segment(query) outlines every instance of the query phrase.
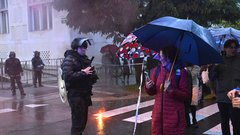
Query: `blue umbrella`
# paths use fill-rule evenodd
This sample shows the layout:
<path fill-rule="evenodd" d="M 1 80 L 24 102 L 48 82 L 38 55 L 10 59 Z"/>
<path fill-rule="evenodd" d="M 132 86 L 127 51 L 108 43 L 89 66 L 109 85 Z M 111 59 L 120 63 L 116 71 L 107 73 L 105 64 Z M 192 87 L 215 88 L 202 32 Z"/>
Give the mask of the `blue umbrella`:
<path fill-rule="evenodd" d="M 179 60 L 184 62 L 188 62 L 197 65 L 205 65 L 213 63 L 222 63 L 222 58 L 218 49 L 210 32 L 206 29 L 194 22 L 195 21 L 182 19 L 167 16 L 165 17 L 159 18 L 149 23 L 133 32 L 133 34 L 137 36 L 139 42 L 144 46 L 150 49 L 158 51 L 163 48 L 169 45 L 173 45 L 178 48 L 179 52 Z"/>
<path fill-rule="evenodd" d="M 223 44 L 224 44 L 226 40 L 230 39 L 234 39 L 238 40 L 239 44 L 240 42 L 240 30 L 235 29 L 231 27 L 227 27 L 229 28 L 209 28 L 210 33 L 212 34 L 215 40 L 218 45 L 220 50 L 223 50 Z"/>

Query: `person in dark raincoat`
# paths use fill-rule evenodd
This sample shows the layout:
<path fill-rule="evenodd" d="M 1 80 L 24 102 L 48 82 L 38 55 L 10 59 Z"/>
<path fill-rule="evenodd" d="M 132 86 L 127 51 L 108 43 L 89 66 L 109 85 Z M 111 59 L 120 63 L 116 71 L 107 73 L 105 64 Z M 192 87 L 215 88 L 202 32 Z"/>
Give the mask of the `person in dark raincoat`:
<path fill-rule="evenodd" d="M 23 74 L 23 70 L 19 59 L 17 58 L 16 57 L 16 53 L 14 52 L 10 52 L 9 57 L 5 62 L 5 72 L 10 78 L 12 94 L 14 97 L 16 94 L 16 89 L 15 82 L 16 82 L 22 96 L 26 95 L 23 88 L 21 80 L 21 75 Z"/>
<path fill-rule="evenodd" d="M 42 82 L 42 71 L 45 65 L 42 60 L 40 56 L 40 52 L 38 51 L 34 51 L 34 57 L 32 59 L 33 73 L 34 73 L 33 82 L 34 87 L 37 88 L 37 82 L 38 80 L 39 87 L 43 87 Z"/>
<path fill-rule="evenodd" d="M 160 57 L 161 65 L 153 69 L 150 79 L 146 79 L 145 87 L 145 91 L 150 95 L 155 95 L 155 101 L 153 110 L 152 115 L 152 135 L 184 135 L 186 126 L 185 111 L 184 102 L 188 100 L 191 96 L 190 92 L 188 88 L 189 87 L 187 79 L 187 71 L 183 67 L 179 67 L 175 65 L 172 71 L 170 78 L 170 83 L 167 82 L 175 56 L 177 53 L 176 48 L 172 47 L 167 47 L 160 50 Z"/>
<path fill-rule="evenodd" d="M 88 115 L 88 107 L 92 105 L 91 97 L 92 95 L 92 90 L 93 84 L 95 84 L 98 78 L 93 67 L 91 65 L 92 60 L 88 59 L 88 57 L 86 54 L 86 50 L 89 44 L 91 43 L 85 38 L 75 38 L 72 42 L 71 46 L 72 50 L 67 50 L 64 55 L 65 57 L 61 66 L 63 73 L 62 72 L 62 77 L 65 82 L 67 92 L 67 96 L 69 104 L 71 108 L 72 120 L 71 135 L 82 135 L 83 132 L 86 126 Z"/>
<path fill-rule="evenodd" d="M 231 121 L 233 128 L 233 135 L 240 135 L 240 109 L 238 108 L 233 108 L 231 101 L 227 96 L 227 93 L 231 90 L 235 88 L 240 87 L 240 56 L 237 52 L 238 47 L 239 49 L 239 44 L 237 40 L 233 39 L 228 39 L 224 44 L 224 48 L 225 54 L 223 57 L 224 62 L 225 63 L 216 65 L 210 70 L 209 75 L 209 79 L 213 81 L 216 81 L 216 99 L 218 106 L 220 114 L 221 123 L 221 127 L 223 135 L 230 135 L 230 125 L 229 121 L 231 120 Z"/>

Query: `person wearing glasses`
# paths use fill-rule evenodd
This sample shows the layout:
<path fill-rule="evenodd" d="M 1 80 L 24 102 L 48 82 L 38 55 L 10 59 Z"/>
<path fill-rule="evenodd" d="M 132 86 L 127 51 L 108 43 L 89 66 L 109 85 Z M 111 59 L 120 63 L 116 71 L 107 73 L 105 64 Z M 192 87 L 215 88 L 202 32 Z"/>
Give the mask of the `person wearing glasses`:
<path fill-rule="evenodd" d="M 240 135 L 240 118 L 239 113 L 240 115 L 240 109 L 238 108 L 233 108 L 231 100 L 227 97 L 228 92 L 235 88 L 239 86 L 240 74 L 240 57 L 238 53 L 237 52 L 238 47 L 239 49 L 239 44 L 237 40 L 233 39 L 230 39 L 225 42 L 224 47 L 225 54 L 223 58 L 224 63 L 215 65 L 209 73 L 209 77 L 211 81 L 216 81 L 216 99 L 218 106 L 220 114 L 221 120 L 221 126 L 223 135 L 230 135 L 230 128 L 229 121 L 230 119 L 233 127 L 233 135 Z"/>

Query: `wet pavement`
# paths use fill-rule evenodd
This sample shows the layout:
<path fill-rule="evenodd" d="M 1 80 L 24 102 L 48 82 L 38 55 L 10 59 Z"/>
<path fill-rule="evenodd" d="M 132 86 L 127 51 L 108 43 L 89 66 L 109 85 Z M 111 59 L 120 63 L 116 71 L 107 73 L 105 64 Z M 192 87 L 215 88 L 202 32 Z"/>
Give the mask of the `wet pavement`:
<path fill-rule="evenodd" d="M 26 97 L 21 97 L 18 92 L 16 96 L 12 96 L 10 90 L 0 90 L 0 135 L 69 135 L 71 126 L 70 111 L 68 103 L 62 103 L 58 95 L 57 83 L 50 83 L 48 84 L 44 84 L 44 87 L 35 88 L 31 87 L 25 87 Z M 135 111 L 138 95 L 138 86 L 134 85 L 124 87 L 121 83 L 117 85 L 111 83 L 107 85 L 101 82 L 94 85 L 93 92 L 93 105 L 89 109 L 89 116 L 87 126 L 83 135 L 132 135 L 133 133 L 135 117 Z M 194 127 L 189 128 L 186 134 L 190 135 L 211 134 L 219 134 L 218 123 L 219 125 L 218 113 L 214 101 L 209 101 L 199 106 L 198 118 L 199 120 L 199 129 L 192 128 Z M 151 135 L 151 112 L 154 102 L 153 97 L 146 95 L 143 90 L 141 100 L 142 102 L 139 111 L 138 121 L 136 135 Z M 209 108 L 213 114 L 205 114 L 205 112 L 209 112 Z"/>

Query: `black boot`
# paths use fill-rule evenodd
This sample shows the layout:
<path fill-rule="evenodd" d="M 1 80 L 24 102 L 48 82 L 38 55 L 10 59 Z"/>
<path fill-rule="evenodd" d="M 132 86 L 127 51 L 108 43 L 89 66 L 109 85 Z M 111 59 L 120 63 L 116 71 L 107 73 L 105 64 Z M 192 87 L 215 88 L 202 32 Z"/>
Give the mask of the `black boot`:
<path fill-rule="evenodd" d="M 12 90 L 12 96 L 15 96 L 16 94 L 16 90 Z"/>
<path fill-rule="evenodd" d="M 23 89 L 20 89 L 21 96 L 25 96 L 26 94 Z"/>
<path fill-rule="evenodd" d="M 193 126 L 194 128 L 198 128 L 198 126 L 199 126 L 197 121 L 196 118 L 193 118 L 192 120 Z"/>

